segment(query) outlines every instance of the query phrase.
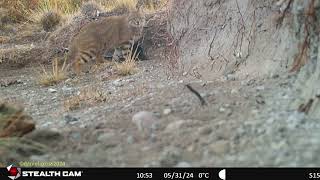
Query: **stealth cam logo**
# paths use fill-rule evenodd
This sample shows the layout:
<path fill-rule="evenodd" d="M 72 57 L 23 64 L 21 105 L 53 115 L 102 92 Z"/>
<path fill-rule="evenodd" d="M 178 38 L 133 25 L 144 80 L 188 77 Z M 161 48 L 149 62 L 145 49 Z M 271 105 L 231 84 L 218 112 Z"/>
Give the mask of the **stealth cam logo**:
<path fill-rule="evenodd" d="M 21 175 L 21 168 L 13 167 L 15 166 L 11 165 L 7 167 L 8 173 L 9 171 L 10 176 L 7 176 L 11 179 L 14 180 L 20 177 Z"/>

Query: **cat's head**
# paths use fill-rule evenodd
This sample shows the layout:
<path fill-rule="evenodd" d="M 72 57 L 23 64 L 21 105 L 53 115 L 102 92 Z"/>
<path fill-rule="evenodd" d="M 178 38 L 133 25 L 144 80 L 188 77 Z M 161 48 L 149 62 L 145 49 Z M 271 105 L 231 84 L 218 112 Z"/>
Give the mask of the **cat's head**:
<path fill-rule="evenodd" d="M 128 17 L 129 27 L 134 34 L 135 36 L 140 37 L 142 36 L 143 30 L 143 29 L 146 25 L 146 20 L 144 12 L 140 10 L 136 10 L 129 13 Z"/>

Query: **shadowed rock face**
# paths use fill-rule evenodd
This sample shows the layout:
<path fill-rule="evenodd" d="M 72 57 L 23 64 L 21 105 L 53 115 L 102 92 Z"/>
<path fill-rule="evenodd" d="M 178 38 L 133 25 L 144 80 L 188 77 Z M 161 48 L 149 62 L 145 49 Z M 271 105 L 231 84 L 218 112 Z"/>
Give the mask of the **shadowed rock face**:
<path fill-rule="evenodd" d="M 135 42 L 132 48 L 133 52 L 137 51 L 136 52 L 137 55 L 138 53 L 138 60 L 147 60 L 148 58 L 145 53 L 143 45 L 139 42 Z M 118 60 L 121 62 L 125 60 L 126 54 L 123 53 L 123 51 L 114 49 L 113 49 L 110 51 L 105 52 L 104 57 L 106 60 L 110 60 L 111 61 L 115 52 L 118 57 Z M 119 52 L 116 52 L 117 51 Z M 133 57 L 133 54 L 132 55 Z"/>

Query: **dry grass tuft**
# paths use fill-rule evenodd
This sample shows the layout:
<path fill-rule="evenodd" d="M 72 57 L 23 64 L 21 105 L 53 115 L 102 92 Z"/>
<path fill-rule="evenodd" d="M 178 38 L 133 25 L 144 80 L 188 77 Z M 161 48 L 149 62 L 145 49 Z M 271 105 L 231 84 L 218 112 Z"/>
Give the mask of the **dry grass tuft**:
<path fill-rule="evenodd" d="M 73 14 L 76 12 L 77 12 L 81 5 L 84 0 L 40 0 L 37 9 L 38 12 L 45 12 L 55 10 L 53 11 L 59 12 L 63 14 Z"/>
<path fill-rule="evenodd" d="M 130 10 L 132 10 L 136 8 L 137 0 L 111 0 L 104 4 L 104 5 L 107 10 L 119 9 L 124 8 Z"/>
<path fill-rule="evenodd" d="M 41 22 L 42 18 L 49 12 L 55 12 L 55 13 L 60 15 L 60 17 L 64 16 L 68 16 L 76 13 L 80 7 L 83 1 L 84 0 L 41 0 L 43 1 L 38 1 L 37 5 L 35 9 L 28 10 L 29 17 L 28 20 L 32 22 Z M 64 18 L 59 18 L 62 19 Z"/>
<path fill-rule="evenodd" d="M 119 75 L 124 76 L 131 75 L 135 73 L 137 69 L 137 65 L 136 60 L 139 54 L 138 52 L 137 54 L 137 47 L 134 51 L 133 48 L 133 44 L 131 47 L 130 53 L 126 55 L 125 60 L 125 61 L 121 63 L 117 62 L 115 62 L 115 64 L 116 70 Z"/>
<path fill-rule="evenodd" d="M 0 7 L 4 9 L 8 12 L 6 16 L 4 17 L 6 22 L 4 23 L 11 22 L 18 22 L 27 20 L 28 14 L 31 11 L 29 10 L 35 9 L 37 5 L 39 0 L 4 0 L 0 1 Z"/>
<path fill-rule="evenodd" d="M 107 99 L 107 98 L 106 94 L 101 90 L 102 89 L 89 87 L 90 88 L 85 88 L 81 90 L 78 94 L 78 95 L 73 96 L 64 101 L 64 108 L 68 111 L 73 110 L 90 105 L 92 106 L 93 105 L 101 102 L 105 102 Z"/>
<path fill-rule="evenodd" d="M 65 59 L 61 68 L 59 67 L 59 63 L 57 58 L 52 61 L 52 71 L 50 72 L 47 71 L 43 65 L 42 68 L 42 72 L 39 73 L 39 77 L 38 81 L 41 85 L 48 86 L 56 84 L 61 81 L 66 79 L 67 77 L 67 71 L 68 67 L 66 64 L 66 59 Z"/>
<path fill-rule="evenodd" d="M 49 11 L 44 13 L 40 20 L 40 23 L 43 29 L 48 32 L 54 30 L 59 23 L 61 22 L 62 18 L 61 14 L 59 12 L 53 11 Z"/>

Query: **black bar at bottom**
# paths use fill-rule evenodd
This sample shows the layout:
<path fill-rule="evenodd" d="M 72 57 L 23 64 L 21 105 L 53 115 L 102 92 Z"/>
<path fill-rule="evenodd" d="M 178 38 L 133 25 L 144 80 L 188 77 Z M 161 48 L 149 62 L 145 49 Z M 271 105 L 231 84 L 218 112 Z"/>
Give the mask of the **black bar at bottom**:
<path fill-rule="evenodd" d="M 252 180 L 281 180 L 288 179 L 292 180 L 315 179 L 320 179 L 320 168 L 221 168 L 148 168 L 22 168 L 11 166 L 14 168 L 9 172 L 7 168 L 0 168 L 0 179 L 10 179 L 14 178 L 18 175 L 17 179 L 60 179 L 80 179 L 99 178 L 115 180 L 119 179 L 132 180 L 167 180 L 171 179 L 176 180 L 180 179 L 193 180 Z M 16 169 L 18 172 L 14 173 Z"/>

